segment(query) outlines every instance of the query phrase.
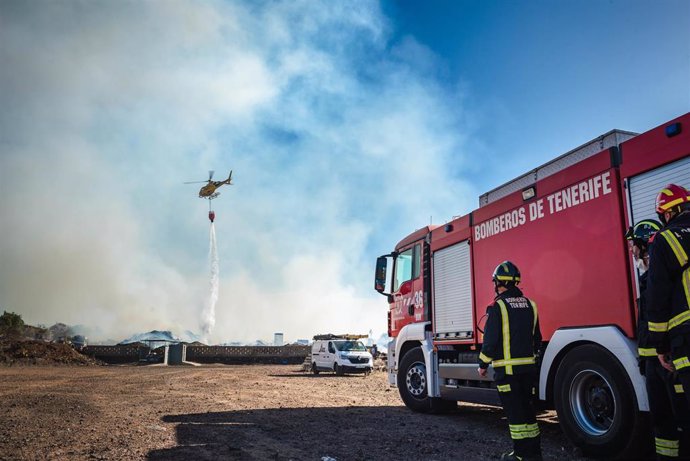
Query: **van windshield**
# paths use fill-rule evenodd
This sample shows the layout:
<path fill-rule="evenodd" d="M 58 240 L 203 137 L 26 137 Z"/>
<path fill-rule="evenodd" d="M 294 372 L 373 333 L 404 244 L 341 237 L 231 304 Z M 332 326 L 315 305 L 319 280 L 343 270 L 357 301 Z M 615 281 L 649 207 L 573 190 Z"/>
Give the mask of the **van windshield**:
<path fill-rule="evenodd" d="M 335 348 L 339 351 L 364 351 L 367 349 L 361 341 L 351 341 L 341 340 L 339 341 L 334 341 Z"/>

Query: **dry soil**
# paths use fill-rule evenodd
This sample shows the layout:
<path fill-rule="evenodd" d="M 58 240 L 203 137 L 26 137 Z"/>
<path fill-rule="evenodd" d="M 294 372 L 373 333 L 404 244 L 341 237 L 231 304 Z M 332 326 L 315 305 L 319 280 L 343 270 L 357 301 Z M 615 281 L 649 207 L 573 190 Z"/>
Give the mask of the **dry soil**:
<path fill-rule="evenodd" d="M 461 405 L 456 412 L 446 415 L 424 415 L 411 412 L 402 404 L 396 389 L 389 387 L 385 373 L 338 376 L 331 373 L 309 374 L 294 365 L 197 366 L 14 366 L 0 367 L 0 459 L 131 460 L 401 460 L 491 460 L 511 448 L 506 422 L 501 409 L 476 405 Z M 553 412 L 540 415 L 545 460 L 582 460 L 562 434 Z"/>

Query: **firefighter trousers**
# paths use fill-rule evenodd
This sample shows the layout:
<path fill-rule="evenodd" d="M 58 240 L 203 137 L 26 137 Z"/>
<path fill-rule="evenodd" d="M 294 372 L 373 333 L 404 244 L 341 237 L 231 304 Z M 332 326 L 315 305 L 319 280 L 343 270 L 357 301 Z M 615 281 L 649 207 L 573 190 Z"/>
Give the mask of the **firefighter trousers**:
<path fill-rule="evenodd" d="M 679 380 L 684 391 L 688 406 L 684 406 L 685 420 L 690 420 L 690 414 L 687 409 L 690 408 L 690 332 L 673 336 L 670 341 L 671 347 L 671 354 L 674 366 L 677 372 Z"/>
<path fill-rule="evenodd" d="M 540 431 L 536 421 L 536 414 L 534 406 L 536 376 L 534 372 L 520 374 L 506 375 L 496 382 L 500 399 L 508 420 L 510 433 L 514 448 L 514 453 L 521 457 L 541 457 Z"/>
<path fill-rule="evenodd" d="M 683 459 L 690 459 L 690 352 L 690 332 L 686 331 L 677 331 L 670 339 L 671 355 L 676 371 L 673 375 L 674 379 L 673 384 L 676 400 L 674 403 L 674 409 L 675 415 L 681 429 L 681 447 L 680 454 Z"/>
<path fill-rule="evenodd" d="M 655 438 L 655 446 L 656 458 L 660 460 L 679 459 L 680 447 L 687 451 L 686 442 L 681 443 L 682 435 L 686 434 L 685 430 L 687 418 L 683 418 L 682 410 L 687 407 L 684 395 L 674 381 L 674 375 L 662 367 L 657 357 L 644 358 L 645 364 L 645 381 Z"/>

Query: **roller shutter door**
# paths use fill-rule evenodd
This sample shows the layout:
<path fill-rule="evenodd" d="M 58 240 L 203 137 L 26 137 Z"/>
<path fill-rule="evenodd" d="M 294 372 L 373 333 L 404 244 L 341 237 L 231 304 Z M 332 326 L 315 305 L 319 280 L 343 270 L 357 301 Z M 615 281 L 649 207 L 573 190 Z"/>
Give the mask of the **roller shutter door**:
<path fill-rule="evenodd" d="M 433 254 L 434 296 L 434 312 L 436 339 L 458 339 L 471 338 L 473 333 L 472 302 L 470 255 L 470 247 L 467 240 L 437 251 Z"/>
<path fill-rule="evenodd" d="M 663 187 L 670 183 L 674 183 L 690 189 L 690 157 L 688 157 L 663 166 L 636 176 L 631 178 L 629 182 L 629 190 L 633 224 L 643 219 L 658 219 L 655 210 L 655 204 L 656 196 Z"/>

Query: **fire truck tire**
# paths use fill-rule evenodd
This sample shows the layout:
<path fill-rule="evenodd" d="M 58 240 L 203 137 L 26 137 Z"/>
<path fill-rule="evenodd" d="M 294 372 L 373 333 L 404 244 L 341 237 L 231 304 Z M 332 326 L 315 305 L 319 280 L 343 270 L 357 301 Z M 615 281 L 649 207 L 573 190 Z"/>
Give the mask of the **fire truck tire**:
<path fill-rule="evenodd" d="M 398 369 L 397 380 L 398 389 L 402 399 L 407 407 L 416 412 L 424 413 L 428 413 L 432 411 L 431 404 L 431 400 L 428 396 L 428 383 L 426 377 L 426 366 L 423 353 L 420 347 L 415 347 L 407 352 L 402 358 Z"/>
<path fill-rule="evenodd" d="M 637 408 L 633 387 L 624 368 L 616 358 L 606 350 L 596 345 L 584 345 L 574 349 L 567 354 L 559 366 L 555 378 L 554 400 L 560 424 L 567 437 L 587 455 L 612 459 L 616 456 L 625 456 L 625 452 L 634 448 L 628 442 L 641 439 L 637 434 L 644 426 Z"/>
<path fill-rule="evenodd" d="M 318 375 L 319 373 L 319 371 L 315 362 L 313 362 L 311 368 L 311 370 L 314 375 Z"/>

